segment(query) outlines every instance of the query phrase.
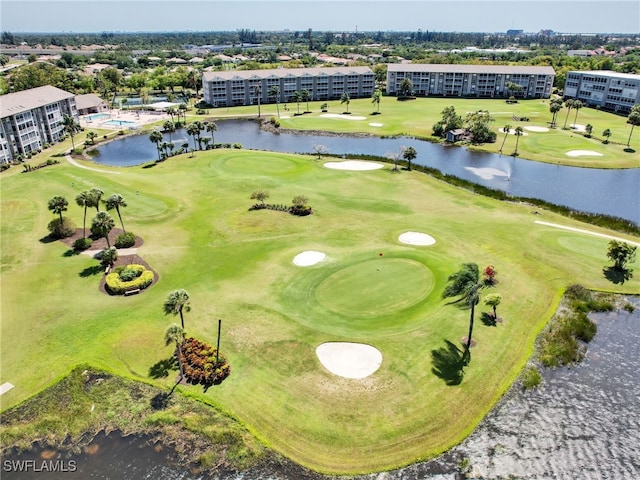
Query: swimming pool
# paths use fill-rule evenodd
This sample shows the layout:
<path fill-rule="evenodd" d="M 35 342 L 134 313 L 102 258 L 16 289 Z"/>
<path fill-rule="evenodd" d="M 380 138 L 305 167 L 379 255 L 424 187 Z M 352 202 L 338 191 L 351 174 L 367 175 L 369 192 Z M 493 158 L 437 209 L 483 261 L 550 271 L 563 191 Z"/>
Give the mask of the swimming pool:
<path fill-rule="evenodd" d="M 102 122 L 101 126 L 102 125 L 121 126 L 131 126 L 136 124 L 137 123 L 133 121 L 121 120 L 107 120 L 109 121 Z"/>
<path fill-rule="evenodd" d="M 88 121 L 90 121 L 101 120 L 105 118 L 109 118 L 110 116 L 110 114 L 104 113 L 97 113 L 95 114 L 91 114 L 84 118 Z"/>

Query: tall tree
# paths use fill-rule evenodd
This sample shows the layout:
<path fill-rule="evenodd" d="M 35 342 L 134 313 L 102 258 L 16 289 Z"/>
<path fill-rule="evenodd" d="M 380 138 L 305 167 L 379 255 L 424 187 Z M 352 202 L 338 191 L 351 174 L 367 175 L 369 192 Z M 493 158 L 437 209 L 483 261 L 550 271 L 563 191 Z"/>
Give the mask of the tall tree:
<path fill-rule="evenodd" d="M 160 143 L 163 139 L 163 136 L 161 132 L 157 130 L 153 130 L 150 134 L 149 137 L 150 141 L 154 143 L 156 145 L 158 156 L 158 161 L 162 160 L 161 159 L 161 154 Z"/>
<path fill-rule="evenodd" d="M 90 199 L 90 207 L 95 207 L 97 212 L 101 211 L 100 210 L 100 205 L 101 199 L 104 193 L 100 188 L 94 187 L 89 191 Z"/>
<path fill-rule="evenodd" d="M 514 153 L 514 157 L 518 155 L 518 149 L 519 139 L 524 133 L 523 129 L 521 126 L 517 126 L 519 127 L 516 127 L 514 133 L 516 137 L 516 144 Z"/>
<path fill-rule="evenodd" d="M 186 130 L 187 134 L 193 138 L 194 147 L 194 151 L 196 149 L 196 145 L 199 144 L 198 139 L 200 133 L 200 129 L 196 122 L 194 122 L 187 125 Z"/>
<path fill-rule="evenodd" d="M 179 370 L 179 377 L 176 385 L 180 383 L 184 377 L 184 373 L 182 361 L 182 346 L 185 340 L 185 333 L 184 328 L 176 324 L 170 325 L 165 332 L 165 345 L 168 346 L 175 343 L 176 351 L 175 349 L 178 362 Z"/>
<path fill-rule="evenodd" d="M 63 221 L 62 212 L 67 211 L 68 202 L 64 196 L 56 195 L 49 200 L 48 205 L 48 209 L 54 213 L 59 215 L 60 224 L 62 227 Z"/>
<path fill-rule="evenodd" d="M 411 169 L 412 161 L 417 157 L 417 153 L 415 149 L 412 147 L 408 147 L 404 150 L 403 154 L 403 158 L 407 161 L 408 165 L 408 170 L 411 171 Z"/>
<path fill-rule="evenodd" d="M 83 207 L 84 211 L 83 218 L 83 238 L 86 238 L 86 216 L 88 207 L 92 206 L 92 201 L 90 192 L 85 190 L 76 196 L 76 205 Z"/>
<path fill-rule="evenodd" d="M 382 96 L 382 94 L 381 90 L 377 89 L 373 92 L 372 97 L 372 103 L 376 105 L 377 107 L 377 113 L 380 113 L 380 104 Z"/>
<path fill-rule="evenodd" d="M 555 128 L 556 126 L 557 116 L 559 111 L 562 109 L 563 102 L 561 98 L 553 98 L 550 102 L 550 111 L 552 114 L 551 128 Z"/>
<path fill-rule="evenodd" d="M 199 93 L 199 87 L 202 81 L 202 76 L 200 72 L 196 69 L 191 69 L 187 74 L 185 78 L 185 82 L 187 87 L 195 89 L 196 97 L 198 97 Z"/>
<path fill-rule="evenodd" d="M 214 139 L 214 132 L 217 131 L 217 126 L 215 122 L 209 121 L 210 122 L 205 122 L 204 127 L 205 125 L 205 130 L 211 134 L 211 140 L 212 148 L 215 148 Z"/>
<path fill-rule="evenodd" d="M 75 150 L 74 136 L 79 130 L 80 132 L 80 127 L 73 116 L 69 115 L 63 115 L 63 122 L 64 130 L 70 135 L 72 143 L 72 149 Z"/>
<path fill-rule="evenodd" d="M 634 263 L 636 256 L 637 247 L 622 241 L 612 240 L 608 243 L 607 256 L 610 260 L 614 262 L 614 269 L 620 271 L 625 271 L 628 263 Z"/>
<path fill-rule="evenodd" d="M 280 116 L 279 109 L 280 93 L 280 89 L 278 85 L 273 85 L 269 88 L 268 95 L 271 98 L 275 98 L 276 105 L 277 109 L 277 113 L 278 119 Z"/>
<path fill-rule="evenodd" d="M 176 127 L 174 122 L 170 120 L 168 120 L 163 123 L 163 130 L 169 134 L 169 142 L 172 142 L 172 133 L 176 132 Z"/>
<path fill-rule="evenodd" d="M 302 99 L 302 95 L 301 92 L 296 90 L 296 91 L 293 92 L 292 97 L 293 101 L 296 102 L 297 106 L 297 114 L 300 114 L 300 103 Z"/>
<path fill-rule="evenodd" d="M 302 89 L 300 93 L 302 101 L 306 102 L 306 112 L 309 112 L 309 102 L 311 98 L 311 94 L 308 89 Z"/>
<path fill-rule="evenodd" d="M 111 246 L 109 238 L 109 234 L 114 227 L 115 227 L 115 223 L 111 215 L 104 211 L 100 211 L 102 212 L 98 212 L 92 221 L 91 230 L 92 234 L 100 237 L 104 237 L 107 243 L 108 247 L 110 250 Z"/>
<path fill-rule="evenodd" d="M 566 129 L 567 127 L 567 123 L 569 115 L 570 112 L 573 107 L 574 103 L 574 101 L 573 99 L 569 99 L 565 101 L 565 105 L 568 109 L 567 114 L 563 127 L 563 129 Z"/>
<path fill-rule="evenodd" d="M 120 209 L 126 207 L 127 204 L 121 194 L 113 194 L 107 198 L 105 204 L 107 210 L 111 210 L 115 209 L 117 213 L 122 226 L 123 232 L 126 232 L 122 218 Z"/>
<path fill-rule="evenodd" d="M 579 100 L 575 100 L 573 104 L 573 107 L 575 110 L 574 124 L 574 128 L 577 128 L 577 119 L 579 110 L 584 106 L 583 102 Z"/>
<path fill-rule="evenodd" d="M 636 126 L 640 126 L 640 104 L 635 104 L 631 109 L 630 113 L 628 117 L 627 121 L 631 126 L 631 130 L 628 138 L 627 147 L 631 146 L 630 145 L 634 127 Z"/>
<path fill-rule="evenodd" d="M 503 141 L 499 150 L 500 153 L 502 153 L 506 140 L 512 127 L 511 125 L 507 124 L 502 128 L 502 130 L 505 134 Z"/>
<path fill-rule="evenodd" d="M 181 320 L 181 325 L 184 330 L 184 322 L 183 311 L 190 311 L 189 295 L 185 289 L 179 289 L 170 293 L 164 303 L 163 309 L 165 314 L 179 315 Z"/>
<path fill-rule="evenodd" d="M 349 93 L 346 91 L 344 91 L 341 97 L 341 104 L 345 104 L 346 102 L 346 106 L 347 108 L 346 113 L 349 113 L 349 109 L 350 97 Z"/>

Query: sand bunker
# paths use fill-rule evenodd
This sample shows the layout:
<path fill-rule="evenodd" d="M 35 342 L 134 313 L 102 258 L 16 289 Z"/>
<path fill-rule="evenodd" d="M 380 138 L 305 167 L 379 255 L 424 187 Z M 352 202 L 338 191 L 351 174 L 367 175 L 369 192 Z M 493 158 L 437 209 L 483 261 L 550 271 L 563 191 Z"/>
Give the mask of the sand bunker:
<path fill-rule="evenodd" d="M 468 167 L 464 168 L 469 171 L 475 175 L 481 178 L 486 180 L 490 180 L 496 177 L 509 177 L 508 172 L 500 170 L 493 168 L 484 168 Z"/>
<path fill-rule="evenodd" d="M 340 114 L 336 114 L 324 113 L 326 114 L 321 114 L 320 117 L 331 118 L 340 118 L 350 120 L 364 120 L 367 118 L 363 116 L 351 115 Z"/>
<path fill-rule="evenodd" d="M 510 135 L 515 135 L 515 128 L 511 128 L 507 133 Z M 505 133 L 503 129 L 504 128 L 499 128 L 498 131 L 503 134 Z M 528 134 L 525 132 L 521 132 L 522 137 L 523 136 L 527 136 Z"/>
<path fill-rule="evenodd" d="M 7 392 L 13 388 L 15 386 L 8 382 L 6 382 L 1 385 L 0 386 L 0 395 L 2 395 Z"/>
<path fill-rule="evenodd" d="M 383 168 L 385 166 L 383 164 L 374 162 L 353 160 L 347 160 L 349 161 L 335 162 L 327 162 L 323 165 L 328 168 L 342 170 L 352 170 L 356 171 L 361 170 L 374 170 Z"/>
<path fill-rule="evenodd" d="M 364 344 L 341 342 L 332 342 L 319 345 L 315 351 L 320 361 L 325 368 L 335 375 L 351 379 L 362 379 L 368 377 L 378 370 L 382 362 L 382 355 L 380 351 L 372 346 Z"/>
<path fill-rule="evenodd" d="M 399 236 L 398 240 L 402 243 L 411 245 L 426 246 L 432 245 L 436 243 L 435 239 L 429 235 L 423 233 L 415 232 L 405 232 Z"/>
<path fill-rule="evenodd" d="M 526 126 L 522 128 L 526 129 L 525 130 L 533 132 L 548 132 L 549 130 L 550 129 L 546 127 L 532 126 Z"/>
<path fill-rule="evenodd" d="M 570 127 L 575 130 L 580 131 L 584 131 L 586 130 L 586 126 L 581 124 L 570 124 Z"/>
<path fill-rule="evenodd" d="M 381 123 L 369 123 L 369 126 L 376 127 L 381 127 L 384 125 Z"/>
<path fill-rule="evenodd" d="M 571 150 L 573 151 L 566 152 L 566 155 L 571 157 L 586 156 L 602 156 L 604 155 L 598 152 L 587 150 Z"/>
<path fill-rule="evenodd" d="M 324 253 L 316 251 L 306 251 L 294 256 L 293 263 L 298 266 L 311 266 L 316 264 L 322 261 L 326 256 Z"/>

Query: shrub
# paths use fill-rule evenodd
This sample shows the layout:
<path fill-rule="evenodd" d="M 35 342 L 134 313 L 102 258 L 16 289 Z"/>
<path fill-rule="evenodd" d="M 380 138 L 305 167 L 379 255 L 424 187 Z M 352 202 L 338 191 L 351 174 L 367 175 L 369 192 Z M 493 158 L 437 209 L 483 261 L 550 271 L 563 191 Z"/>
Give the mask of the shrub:
<path fill-rule="evenodd" d="M 144 267 L 137 265 L 129 265 L 121 269 L 117 269 L 116 272 L 118 274 L 121 281 L 126 282 L 132 281 L 134 279 L 139 277 L 144 271 Z"/>
<path fill-rule="evenodd" d="M 537 368 L 532 366 L 528 366 L 522 373 L 522 384 L 524 389 L 529 389 L 538 387 L 542 381 L 542 376 Z"/>
<path fill-rule="evenodd" d="M 105 267 L 111 266 L 118 258 L 118 253 L 116 248 L 112 247 L 110 248 L 106 248 L 99 253 L 97 257 L 99 259 L 102 266 Z"/>
<path fill-rule="evenodd" d="M 154 276 L 152 271 L 146 269 L 144 266 L 132 264 L 124 267 L 118 267 L 111 273 L 107 275 L 105 280 L 106 284 L 106 288 L 109 293 L 116 295 L 120 295 L 129 290 L 139 289 L 141 290 L 147 288 L 153 281 Z M 130 280 L 123 280 L 120 275 L 124 275 L 127 279 L 131 274 L 131 272 L 140 272 L 138 275 Z"/>
<path fill-rule="evenodd" d="M 61 224 L 60 218 L 56 218 L 49 222 L 47 226 L 49 232 L 51 237 L 57 239 L 70 237 L 75 233 L 76 229 L 76 225 L 72 220 L 67 217 L 63 217 Z"/>
<path fill-rule="evenodd" d="M 88 238 L 80 238 L 75 241 L 73 245 L 74 250 L 79 250 L 77 251 L 85 250 L 92 246 L 93 239 L 92 241 L 92 239 L 87 237 Z"/>
<path fill-rule="evenodd" d="M 135 244 L 136 238 L 135 234 L 131 232 L 125 232 L 118 235 L 115 240 L 115 248 L 127 248 L 131 247 Z"/>
<path fill-rule="evenodd" d="M 626 302 L 623 307 L 627 312 L 632 313 L 635 311 L 635 307 L 632 303 L 628 302 Z"/>

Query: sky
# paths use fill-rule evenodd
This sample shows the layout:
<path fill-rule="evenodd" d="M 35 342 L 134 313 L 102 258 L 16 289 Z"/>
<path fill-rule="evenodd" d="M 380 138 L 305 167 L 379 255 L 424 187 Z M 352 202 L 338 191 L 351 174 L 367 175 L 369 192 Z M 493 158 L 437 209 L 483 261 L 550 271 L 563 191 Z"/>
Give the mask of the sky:
<path fill-rule="evenodd" d="M 562 33 L 640 33 L 640 0 L 511 0 L 507 1 L 475 0 L 261 0 L 0 0 L 0 29 L 11 32 L 79 32 L 235 31 L 239 29 L 304 31 L 310 28 L 316 31 L 415 31 L 504 32 L 510 28 L 532 32 L 548 29 Z"/>

